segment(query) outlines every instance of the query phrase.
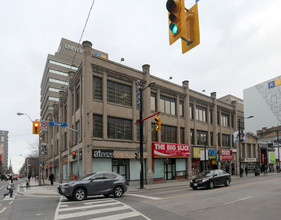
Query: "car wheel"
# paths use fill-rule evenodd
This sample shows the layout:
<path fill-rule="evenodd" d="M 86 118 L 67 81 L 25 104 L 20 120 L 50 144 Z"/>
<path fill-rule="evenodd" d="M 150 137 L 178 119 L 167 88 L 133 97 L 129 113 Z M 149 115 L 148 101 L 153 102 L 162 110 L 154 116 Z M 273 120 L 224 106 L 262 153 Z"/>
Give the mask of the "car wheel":
<path fill-rule="evenodd" d="M 110 195 L 111 194 L 104 194 L 104 197 L 108 198 Z"/>
<path fill-rule="evenodd" d="M 229 186 L 230 184 L 230 180 L 228 179 L 226 179 L 225 184 L 225 186 Z"/>
<path fill-rule="evenodd" d="M 121 186 L 117 186 L 116 188 L 115 186 L 114 192 L 114 196 L 117 197 L 121 197 L 123 193 L 123 188 Z"/>
<path fill-rule="evenodd" d="M 84 189 L 83 188 L 79 188 L 75 190 L 74 193 L 74 199 L 80 201 L 86 198 L 86 193 Z"/>
<path fill-rule="evenodd" d="M 209 186 L 210 189 L 213 189 L 214 187 L 214 182 L 212 181 L 210 181 Z"/>

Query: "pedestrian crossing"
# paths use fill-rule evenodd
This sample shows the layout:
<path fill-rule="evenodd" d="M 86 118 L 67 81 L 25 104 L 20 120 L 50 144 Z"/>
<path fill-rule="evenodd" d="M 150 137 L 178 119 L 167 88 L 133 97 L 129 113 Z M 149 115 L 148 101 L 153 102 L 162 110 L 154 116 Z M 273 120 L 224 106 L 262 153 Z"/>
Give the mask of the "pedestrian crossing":
<path fill-rule="evenodd" d="M 55 220 L 68 219 L 73 219 L 73 220 L 77 219 L 100 220 L 110 220 L 115 219 L 113 220 L 130 219 L 132 220 L 137 219 L 144 219 L 151 220 L 141 213 L 129 206 L 117 200 L 109 198 L 94 198 L 89 200 L 81 201 L 70 201 L 63 197 L 62 197 L 58 205 L 55 216 Z"/>

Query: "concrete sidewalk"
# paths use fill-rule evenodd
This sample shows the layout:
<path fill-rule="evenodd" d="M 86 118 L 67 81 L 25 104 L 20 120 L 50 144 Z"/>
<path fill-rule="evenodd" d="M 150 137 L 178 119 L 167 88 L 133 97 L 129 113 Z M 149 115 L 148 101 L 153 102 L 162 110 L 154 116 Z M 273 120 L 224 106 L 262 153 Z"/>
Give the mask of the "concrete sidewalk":
<path fill-rule="evenodd" d="M 49 197 L 60 196 L 57 192 L 57 188 L 59 184 L 58 182 L 54 182 L 54 185 L 51 186 L 49 181 L 46 181 L 44 185 L 40 186 L 38 182 L 31 178 L 30 183 L 30 189 L 26 189 L 25 185 L 26 181 L 24 180 L 20 182 L 20 188 L 16 190 L 17 194 L 27 196 L 40 196 Z M 157 183 L 146 185 L 144 185 L 144 189 L 140 189 L 140 185 L 138 184 L 136 185 L 132 185 L 128 186 L 128 190 L 127 192 L 131 193 L 136 192 L 140 192 L 144 190 L 162 189 L 176 187 L 189 187 L 189 184 L 190 180 L 169 180 L 163 183 Z M 276 173 L 269 173 L 265 176 L 264 176 L 263 172 L 260 176 L 256 176 L 252 173 L 251 173 L 247 175 L 249 176 L 242 176 L 244 177 L 236 176 L 232 176 L 232 181 L 234 181 L 240 179 L 240 180 L 252 178 L 258 178 L 274 175 L 281 175 Z"/>

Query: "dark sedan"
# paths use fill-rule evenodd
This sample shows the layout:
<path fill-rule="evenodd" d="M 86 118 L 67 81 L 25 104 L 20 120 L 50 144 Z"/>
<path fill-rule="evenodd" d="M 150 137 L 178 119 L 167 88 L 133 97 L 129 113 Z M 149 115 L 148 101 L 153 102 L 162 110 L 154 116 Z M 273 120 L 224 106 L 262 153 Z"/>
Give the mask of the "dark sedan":
<path fill-rule="evenodd" d="M 87 196 L 99 195 L 103 195 L 107 197 L 112 194 L 116 197 L 122 197 L 123 193 L 127 191 L 126 180 L 121 175 L 114 173 L 107 173 L 100 172 L 94 173 L 88 175 L 77 181 L 70 182 L 58 185 L 58 193 L 62 195 L 71 200 L 71 199 L 78 200 L 82 200 L 87 198 Z"/>
<path fill-rule="evenodd" d="M 217 170 L 213 170 L 205 171 L 200 173 L 194 178 L 190 181 L 190 188 L 191 186 L 194 190 L 198 188 L 199 187 L 206 187 L 211 189 L 218 185 L 222 185 L 229 186 L 231 181 L 231 177 L 230 174 L 220 169 L 215 169 Z"/>

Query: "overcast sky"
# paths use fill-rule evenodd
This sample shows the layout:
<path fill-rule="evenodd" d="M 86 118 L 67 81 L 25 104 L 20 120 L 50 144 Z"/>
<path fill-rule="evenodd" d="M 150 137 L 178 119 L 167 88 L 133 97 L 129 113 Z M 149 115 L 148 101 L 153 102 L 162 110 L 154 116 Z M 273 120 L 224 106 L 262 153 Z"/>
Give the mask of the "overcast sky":
<path fill-rule="evenodd" d="M 142 71 L 142 64 L 149 64 L 151 68 L 151 74 L 168 80 L 172 76 L 172 82 L 181 85 L 183 80 L 189 80 L 191 89 L 200 92 L 204 90 L 207 96 L 212 92 L 217 92 L 217 98 L 229 94 L 243 98 L 243 90 L 250 87 L 280 75 L 279 67 L 281 62 L 281 16 L 280 12 L 281 0 L 236 0 L 232 1 L 220 0 L 202 0 L 198 2 L 201 43 L 196 47 L 185 54 L 181 54 L 181 46 L 180 39 L 170 47 L 168 37 L 168 22 L 166 6 L 166 0 L 95 0 L 94 4 L 82 41 L 87 40 L 92 41 L 93 48 L 109 53 L 109 59 L 118 62 L 124 57 L 123 64 Z M 40 84 L 46 61 L 47 55 L 55 53 L 62 37 L 78 43 L 93 0 L 50 0 L 46 1 L 34 0 L 14 0 L 1 2 L 0 22 L 1 28 L 0 34 L 1 44 L 0 60 L 1 72 L 0 101 L 1 105 L 0 116 L 0 130 L 9 130 L 9 155 L 15 172 L 19 169 L 30 150 L 30 144 L 38 143 L 38 136 L 32 134 L 32 124 L 27 116 L 16 116 L 17 111 L 26 113 L 34 120 L 40 117 Z M 186 8 L 190 8 L 196 0 L 189 0 L 185 2 Z"/>

